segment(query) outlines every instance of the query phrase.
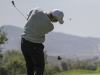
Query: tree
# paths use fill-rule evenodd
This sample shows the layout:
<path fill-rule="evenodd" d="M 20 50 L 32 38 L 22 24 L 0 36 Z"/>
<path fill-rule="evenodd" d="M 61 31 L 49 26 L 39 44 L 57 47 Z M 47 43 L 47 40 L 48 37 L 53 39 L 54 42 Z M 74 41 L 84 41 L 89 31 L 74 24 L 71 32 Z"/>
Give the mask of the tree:
<path fill-rule="evenodd" d="M 8 41 L 7 36 L 7 32 L 6 34 L 3 30 L 2 31 L 3 27 L 0 27 L 0 51 L 1 53 L 2 49 L 1 45 L 6 43 L 7 39 Z"/>
<path fill-rule="evenodd" d="M 1 73 L 2 67 L 2 61 L 3 55 L 1 54 L 2 50 L 3 49 L 1 45 L 6 43 L 7 39 L 8 40 L 6 35 L 7 35 L 3 30 L 2 31 L 3 27 L 0 27 L 0 73 Z M 0 74 L 0 75 L 1 75 L 1 74 Z"/>
<path fill-rule="evenodd" d="M 67 63 L 63 62 L 61 62 L 61 66 L 63 70 L 63 71 L 67 71 L 68 70 L 68 66 Z"/>
<path fill-rule="evenodd" d="M 0 27 L 0 59 L 4 58 L 3 57 L 2 53 L 1 55 L 2 49 L 1 45 L 4 44 L 6 44 L 4 43 L 8 40 L 6 35 L 8 35 L 2 30 L 3 28 L 4 27 Z"/>
<path fill-rule="evenodd" d="M 98 61 L 98 66 L 97 71 L 100 72 L 100 61 Z"/>
<path fill-rule="evenodd" d="M 74 66 L 75 69 L 80 69 L 81 65 L 81 62 L 78 57 L 75 61 Z"/>
<path fill-rule="evenodd" d="M 24 58 L 21 52 L 22 51 L 12 50 L 8 50 L 2 55 L 4 56 L 2 60 L 4 61 L 3 64 L 5 66 L 3 66 L 7 73 L 8 74 L 12 75 L 13 73 L 13 75 L 18 73 L 23 74 L 25 74 L 26 73 L 25 62 Z"/>
<path fill-rule="evenodd" d="M 4 59 L 6 61 L 8 61 L 16 57 L 24 61 L 24 57 L 21 52 L 22 51 L 18 51 L 13 49 L 14 50 L 7 50 L 4 54 L 3 60 Z"/>
<path fill-rule="evenodd" d="M 6 64 L 7 68 L 11 68 L 13 71 L 13 75 L 16 75 L 17 69 L 20 68 L 24 67 L 25 63 L 22 62 L 24 61 L 19 60 L 21 59 L 16 58 L 14 59 L 13 59 Z"/>
<path fill-rule="evenodd" d="M 54 66 L 55 73 L 57 73 L 61 72 L 59 65 L 55 65 L 57 66 Z"/>
<path fill-rule="evenodd" d="M 45 64 L 48 64 L 47 57 L 48 57 L 47 52 L 48 51 L 44 51 L 44 52 Z"/>
<path fill-rule="evenodd" d="M 46 64 L 45 67 L 44 75 L 53 75 L 54 73 L 54 69 L 53 65 L 49 64 Z"/>
<path fill-rule="evenodd" d="M 74 68 L 74 64 L 73 66 L 74 62 L 74 60 L 68 59 L 67 58 L 66 62 L 68 66 L 68 70 L 70 70 Z"/>

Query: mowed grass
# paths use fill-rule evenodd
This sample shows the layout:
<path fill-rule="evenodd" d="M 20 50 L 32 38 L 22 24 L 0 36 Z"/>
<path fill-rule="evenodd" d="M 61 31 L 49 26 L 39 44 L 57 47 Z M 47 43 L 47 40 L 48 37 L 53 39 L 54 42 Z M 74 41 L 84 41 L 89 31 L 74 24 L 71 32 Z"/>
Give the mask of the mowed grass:
<path fill-rule="evenodd" d="M 87 70 L 72 70 L 64 72 L 63 72 L 56 74 L 53 75 L 100 75 L 100 72 Z"/>
<path fill-rule="evenodd" d="M 62 73 L 54 74 L 55 75 L 100 75 L 100 72 L 87 70 L 69 70 L 71 71 L 60 72 Z M 25 74 L 18 74 L 21 75 L 27 75 Z"/>

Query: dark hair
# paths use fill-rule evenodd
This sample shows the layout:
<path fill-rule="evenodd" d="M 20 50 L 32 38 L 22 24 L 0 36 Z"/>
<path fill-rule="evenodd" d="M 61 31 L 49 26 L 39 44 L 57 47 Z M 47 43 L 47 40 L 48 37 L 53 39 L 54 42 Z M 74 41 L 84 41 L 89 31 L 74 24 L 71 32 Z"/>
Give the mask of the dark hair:
<path fill-rule="evenodd" d="M 54 18 L 54 17 L 50 11 L 50 17 Z"/>

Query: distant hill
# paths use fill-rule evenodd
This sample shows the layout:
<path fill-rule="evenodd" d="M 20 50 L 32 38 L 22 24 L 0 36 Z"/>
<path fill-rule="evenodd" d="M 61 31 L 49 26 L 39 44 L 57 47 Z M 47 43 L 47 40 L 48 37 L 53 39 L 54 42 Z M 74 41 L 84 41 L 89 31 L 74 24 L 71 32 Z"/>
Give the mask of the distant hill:
<path fill-rule="evenodd" d="M 100 38 L 87 37 L 83 37 L 71 35 L 62 33 L 55 32 L 51 32 L 48 34 L 46 34 L 46 40 L 44 44 L 45 45 L 45 49 L 43 50 L 48 51 L 46 52 L 50 55 L 55 55 L 53 56 L 60 55 L 65 58 L 90 58 L 95 56 L 99 56 L 100 50 Z M 3 29 L 6 33 L 7 31 L 8 42 L 5 46 L 5 50 L 3 51 L 6 51 L 8 49 L 13 49 L 20 50 L 20 47 L 21 35 L 23 31 L 23 29 L 21 28 L 10 25 L 4 25 L 4 29 Z"/>

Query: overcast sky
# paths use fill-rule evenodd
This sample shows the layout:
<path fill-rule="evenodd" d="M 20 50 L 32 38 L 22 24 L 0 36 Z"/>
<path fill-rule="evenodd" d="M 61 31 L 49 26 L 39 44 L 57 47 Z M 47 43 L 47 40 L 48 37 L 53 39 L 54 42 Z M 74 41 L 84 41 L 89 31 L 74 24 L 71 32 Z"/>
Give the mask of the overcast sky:
<path fill-rule="evenodd" d="M 43 10 L 48 12 L 52 10 L 58 8 L 56 9 L 61 9 L 64 13 L 65 17 L 64 15 L 64 22 L 66 22 L 62 25 L 61 25 L 58 23 L 54 23 L 55 30 L 54 28 L 53 32 L 60 32 L 68 34 L 75 35 L 83 37 L 95 37 L 100 38 L 100 0 L 14 0 L 16 7 L 26 16 L 27 13 L 31 8 L 38 7 L 42 8 Z M 11 2 L 13 0 L 0 0 L 0 26 L 5 25 L 11 25 L 23 28 L 27 21 L 25 19 L 13 6 Z M 73 20 L 68 20 L 71 19 Z"/>

